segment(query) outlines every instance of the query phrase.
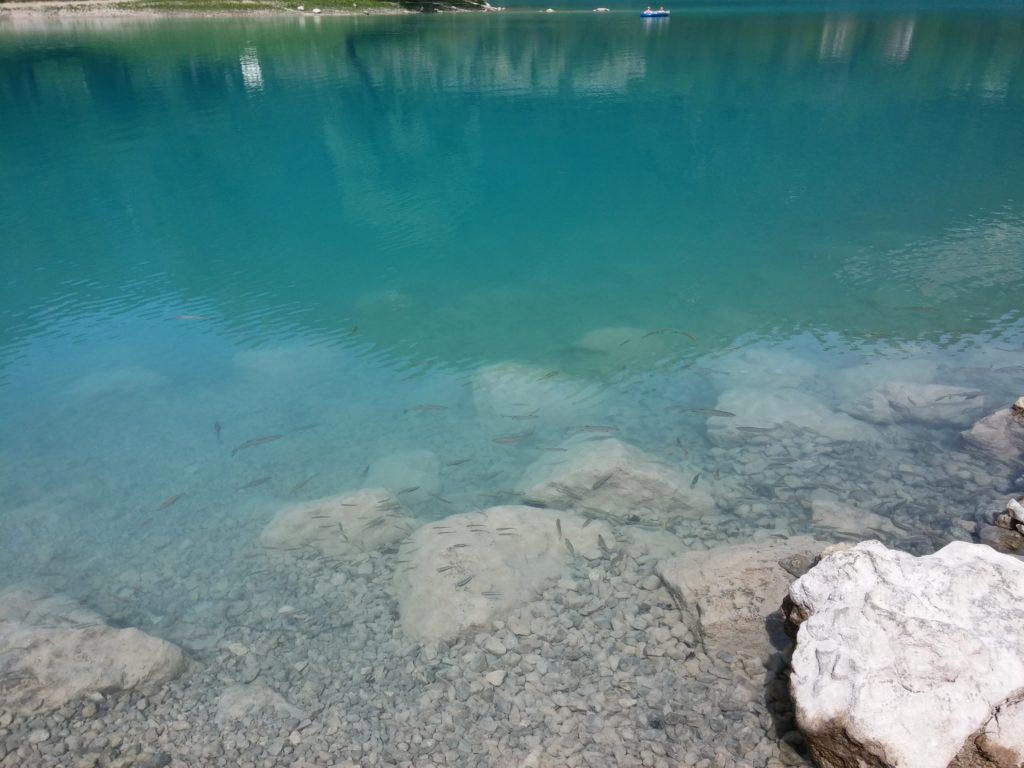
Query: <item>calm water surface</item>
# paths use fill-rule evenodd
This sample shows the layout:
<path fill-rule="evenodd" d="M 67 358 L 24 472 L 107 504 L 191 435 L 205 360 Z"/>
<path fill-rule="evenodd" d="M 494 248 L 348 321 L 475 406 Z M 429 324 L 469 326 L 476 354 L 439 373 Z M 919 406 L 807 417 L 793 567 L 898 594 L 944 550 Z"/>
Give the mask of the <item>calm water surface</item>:
<path fill-rule="evenodd" d="M 202 653 L 223 639 L 229 621 L 199 607 L 260 583 L 254 560 L 260 528 L 285 504 L 360 488 L 373 462 L 399 451 L 431 450 L 441 463 L 432 494 L 410 494 L 412 512 L 424 520 L 511 500 L 525 467 L 584 426 L 607 426 L 621 439 L 718 484 L 718 534 L 677 530 L 690 547 L 744 540 L 760 529 L 802 533 L 822 469 L 810 459 L 774 474 L 748 471 L 750 451 L 709 442 L 706 412 L 737 387 L 800 393 L 833 409 L 892 378 L 978 388 L 988 413 L 1021 393 L 1024 357 L 1024 17 L 1018 9 L 825 11 L 803 5 L 796 10 L 688 11 L 645 25 L 634 13 L 330 19 L 32 23 L 0 19 L 0 584 L 31 578 Z M 960 424 L 897 423 L 880 426 L 883 446 L 867 451 L 837 445 L 831 493 L 898 520 L 926 548 L 942 544 L 949 521 L 1015 483 L 1010 469 L 978 462 L 961 474 Z M 267 601 L 288 602 L 297 588 L 286 581 L 264 585 Z M 247 439 L 282 436 L 231 455 Z M 521 441 L 496 444 L 493 438 L 526 432 Z"/>

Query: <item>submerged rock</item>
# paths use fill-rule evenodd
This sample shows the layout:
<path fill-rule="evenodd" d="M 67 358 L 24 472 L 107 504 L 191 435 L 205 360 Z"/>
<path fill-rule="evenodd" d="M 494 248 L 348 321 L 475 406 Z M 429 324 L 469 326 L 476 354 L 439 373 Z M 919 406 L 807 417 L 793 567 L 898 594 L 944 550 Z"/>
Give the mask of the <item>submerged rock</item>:
<path fill-rule="evenodd" d="M 262 683 L 256 683 L 235 685 L 226 688 L 218 698 L 214 720 L 222 726 L 233 721 L 269 719 L 273 720 L 301 718 L 303 714 L 300 709 L 292 705 L 281 695 Z"/>
<path fill-rule="evenodd" d="M 797 387 L 813 377 L 817 371 L 816 365 L 810 361 L 784 350 L 760 348 L 746 348 L 729 353 L 713 360 L 709 365 L 711 378 L 723 389 L 735 387 L 738 382 L 755 382 L 760 386 L 771 388 Z"/>
<path fill-rule="evenodd" d="M 557 371 L 507 362 L 483 367 L 476 371 L 471 381 L 472 399 L 479 419 L 491 426 L 515 424 L 517 420 L 531 421 L 535 419 L 540 423 L 555 421 L 565 422 L 576 418 L 596 398 L 596 391 L 592 386 L 567 378 Z"/>
<path fill-rule="evenodd" d="M 871 389 L 853 401 L 841 406 L 842 410 L 856 418 L 882 425 L 896 423 L 913 422 L 933 426 L 967 426 L 984 410 L 984 400 L 980 390 L 937 384 L 922 384 L 898 381 L 892 381 Z"/>
<path fill-rule="evenodd" d="M 641 328 L 621 326 L 613 326 L 594 329 L 585 334 L 573 344 L 573 349 L 590 355 L 610 365 L 618 365 L 636 360 L 654 361 L 693 346 L 694 340 L 685 332 L 672 329 L 649 330 Z"/>
<path fill-rule="evenodd" d="M 436 454 L 428 450 L 409 450 L 388 455 L 374 461 L 370 466 L 366 479 L 367 486 L 384 488 L 399 496 L 403 502 L 416 503 L 427 499 L 441 492 L 440 461 Z"/>
<path fill-rule="evenodd" d="M 787 430 L 806 431 L 834 441 L 878 442 L 881 436 L 877 429 L 845 414 L 834 411 L 813 397 L 795 390 L 765 390 L 750 388 L 738 388 L 727 391 L 720 396 L 715 409 L 733 416 L 710 416 L 707 422 L 708 437 L 715 444 L 721 446 L 741 445 L 757 438 L 774 439 L 786 434 Z"/>
<path fill-rule="evenodd" d="M 1011 463 L 1017 463 L 1024 459 L 1024 397 L 1017 400 L 1012 407 L 1002 409 L 980 420 L 962 434 L 964 440 L 970 447 L 988 454 L 999 460 Z"/>
<path fill-rule="evenodd" d="M 1019 651 L 1024 641 L 1024 563 L 979 545 L 955 541 L 933 555 L 914 557 L 872 541 L 829 554 L 790 587 L 785 610 L 797 632 L 792 664 L 791 687 L 799 725 L 819 766 L 829 768 L 867 765 L 909 768 L 941 768 L 945 766 L 1019 766 L 1024 759 L 1019 733 L 1004 734 L 1003 712 L 1015 708 L 1024 696 L 1024 662 Z"/>
<path fill-rule="evenodd" d="M 706 489 L 668 466 L 653 459 L 635 447 L 613 438 L 590 440 L 576 438 L 564 444 L 562 452 L 549 452 L 527 469 L 520 484 L 523 499 L 527 504 L 572 510 L 612 520 L 660 524 L 675 518 L 698 518 L 714 508 L 714 500 Z"/>
<path fill-rule="evenodd" d="M 830 533 L 841 534 L 862 538 L 873 535 L 900 536 L 907 534 L 887 518 L 877 514 L 860 510 L 840 502 L 818 499 L 811 501 L 811 526 L 815 529 Z"/>
<path fill-rule="evenodd" d="M 613 551 L 617 545 L 610 527 L 602 521 L 590 521 L 574 513 L 521 506 L 501 506 L 474 513 L 456 515 L 420 528 L 402 544 L 400 558 L 410 561 L 393 576 L 402 626 L 407 635 L 425 641 L 455 637 L 470 627 L 481 626 L 534 597 L 542 587 L 562 574 L 576 558 L 595 560 Z"/>
<path fill-rule="evenodd" d="M 262 531 L 261 542 L 267 549 L 282 550 L 310 549 L 332 556 L 346 556 L 377 549 L 405 538 L 416 524 L 395 496 L 382 488 L 370 488 L 347 494 L 339 495 L 291 505 L 280 510 Z"/>
<path fill-rule="evenodd" d="M 709 652 L 725 650 L 753 655 L 764 655 L 787 644 L 783 629 L 783 616 L 778 607 L 793 580 L 808 568 L 825 544 L 810 537 L 795 537 L 785 540 L 720 547 L 705 551 L 692 551 L 658 564 L 657 573 L 691 624 L 691 629 Z"/>
<path fill-rule="evenodd" d="M 74 699 L 89 693 L 151 688 L 171 680 L 184 668 L 185 660 L 179 647 L 134 628 L 119 629 L 107 625 L 99 615 L 64 595 L 49 595 L 28 587 L 12 587 L 0 593 L 0 679 L 4 705 L 17 711 L 34 712 L 55 709 Z"/>

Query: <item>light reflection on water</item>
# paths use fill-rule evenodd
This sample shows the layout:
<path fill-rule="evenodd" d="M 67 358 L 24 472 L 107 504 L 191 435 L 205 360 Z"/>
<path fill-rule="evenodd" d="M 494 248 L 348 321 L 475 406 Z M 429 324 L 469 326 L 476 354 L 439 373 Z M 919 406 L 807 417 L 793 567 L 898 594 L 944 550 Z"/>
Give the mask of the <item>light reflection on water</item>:
<path fill-rule="evenodd" d="M 951 13 L 691 15 L 648 30 L 632 14 L 323 20 L 316 24 L 242 21 L 44 25 L 0 28 L 0 216 L 5 268 L 0 281 L 0 412 L 1 584 L 31 579 L 179 644 L 207 666 L 231 639 L 269 650 L 262 676 L 306 711 L 351 702 L 365 683 L 322 670 L 320 692 L 269 649 L 303 631 L 329 669 L 384 665 L 407 651 L 390 611 L 393 552 L 350 567 L 303 561 L 267 565 L 257 539 L 263 526 L 282 505 L 360 488 L 381 457 L 424 449 L 437 455 L 436 492 L 410 491 L 410 510 L 422 521 L 516 500 L 527 466 L 582 430 L 602 428 L 709 485 L 718 507 L 705 523 L 672 528 L 687 549 L 808 531 L 811 501 L 822 491 L 895 520 L 908 535 L 890 539 L 921 552 L 947 541 L 951 522 L 1015 483 L 1011 468 L 962 453 L 958 423 L 876 425 L 881 444 L 821 446 L 805 429 L 739 445 L 709 441 L 709 413 L 738 388 L 807 396 L 835 413 L 886 380 L 977 387 L 984 413 L 1006 405 L 1021 389 L 1024 137 L 1020 15 Z M 316 617 L 348 611 L 371 630 L 328 637 Z M 411 701 L 433 687 L 396 670 L 386 679 Z M 387 764 L 398 741 L 381 731 L 363 761 Z M 210 702 L 222 684 L 208 665 L 194 686 Z M 489 745 L 483 716 L 469 712 L 463 726 Z M 298 630 L 277 612 L 282 604 L 310 614 Z M 529 731 L 557 744 L 554 726 L 534 723 Z M 519 761 L 534 745 L 513 740 L 506 748 Z M 710 748 L 699 730 L 680 739 L 696 749 Z M 654 560 L 638 553 L 635 569 L 647 576 Z M 493 390 L 480 381 L 494 369 L 504 378 Z"/>

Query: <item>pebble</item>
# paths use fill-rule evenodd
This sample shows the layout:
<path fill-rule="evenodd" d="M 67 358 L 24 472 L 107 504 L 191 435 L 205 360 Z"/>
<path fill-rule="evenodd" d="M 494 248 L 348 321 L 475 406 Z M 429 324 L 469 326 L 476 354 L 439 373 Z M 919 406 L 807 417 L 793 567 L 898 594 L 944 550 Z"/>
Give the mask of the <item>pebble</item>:
<path fill-rule="evenodd" d="M 506 647 L 498 638 L 491 636 L 485 641 L 484 649 L 490 654 L 497 656 L 503 656 L 507 651 Z"/>
<path fill-rule="evenodd" d="M 488 673 L 485 677 L 486 681 L 493 686 L 501 686 L 504 681 L 505 681 L 507 673 L 503 670 L 495 670 Z"/>

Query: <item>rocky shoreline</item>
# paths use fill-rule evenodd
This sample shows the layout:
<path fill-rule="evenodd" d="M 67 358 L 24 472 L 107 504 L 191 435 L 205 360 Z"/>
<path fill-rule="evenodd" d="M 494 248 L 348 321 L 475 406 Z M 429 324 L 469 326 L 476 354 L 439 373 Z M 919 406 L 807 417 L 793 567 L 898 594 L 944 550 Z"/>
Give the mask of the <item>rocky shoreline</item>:
<path fill-rule="evenodd" d="M 368 466 L 360 490 L 284 506 L 242 553 L 243 571 L 226 562 L 215 585 L 193 577 L 187 619 L 125 613 L 119 588 L 87 608 L 41 587 L 17 585 L 0 594 L 0 766 L 423 766 L 752 766 L 817 765 L 1019 766 L 1010 720 L 1024 676 L 1014 653 L 1020 541 L 1024 518 L 1016 495 L 985 501 L 975 519 L 953 519 L 939 553 L 905 515 L 887 515 L 869 496 L 817 494 L 810 502 L 808 535 L 775 526 L 727 480 L 665 462 L 591 424 L 539 456 L 499 504 L 426 518 L 413 510 L 431 505 L 461 506 L 461 499 L 441 497 L 440 462 L 428 450 L 387 457 Z M 995 461 L 1011 475 L 1020 467 L 1023 403 L 982 417 L 971 393 L 892 388 L 850 404 L 856 416 L 833 413 L 786 392 L 768 402 L 756 392 L 724 395 L 708 418 L 708 438 L 749 476 L 795 491 L 785 475 L 770 480 L 773 455 L 783 452 L 790 472 L 810 455 L 873 450 L 886 418 L 965 423 L 963 467 Z M 901 706 L 948 717 L 925 717 L 936 736 L 886 732 L 893 703 L 877 687 L 913 693 Z M 507 375 L 476 381 L 476 407 L 484 420 Z M 989 649 L 1001 637 L 1009 649 L 975 664 L 962 648 Z M 719 512 L 725 504 L 760 522 L 746 530 Z M 543 383 L 538 398 L 556 408 L 561 385 Z M 974 703 L 951 714 L 941 706 L 962 698 Z M 876 543 L 851 543 L 879 537 L 921 557 Z M 514 408 L 533 407 L 517 385 Z M 831 485 L 827 468 L 815 476 L 821 488 Z M 939 405 L 938 415 L 920 406 L 926 396 Z M 522 441 L 525 431 L 497 439 Z M 861 714 L 842 697 L 868 707 Z"/>

